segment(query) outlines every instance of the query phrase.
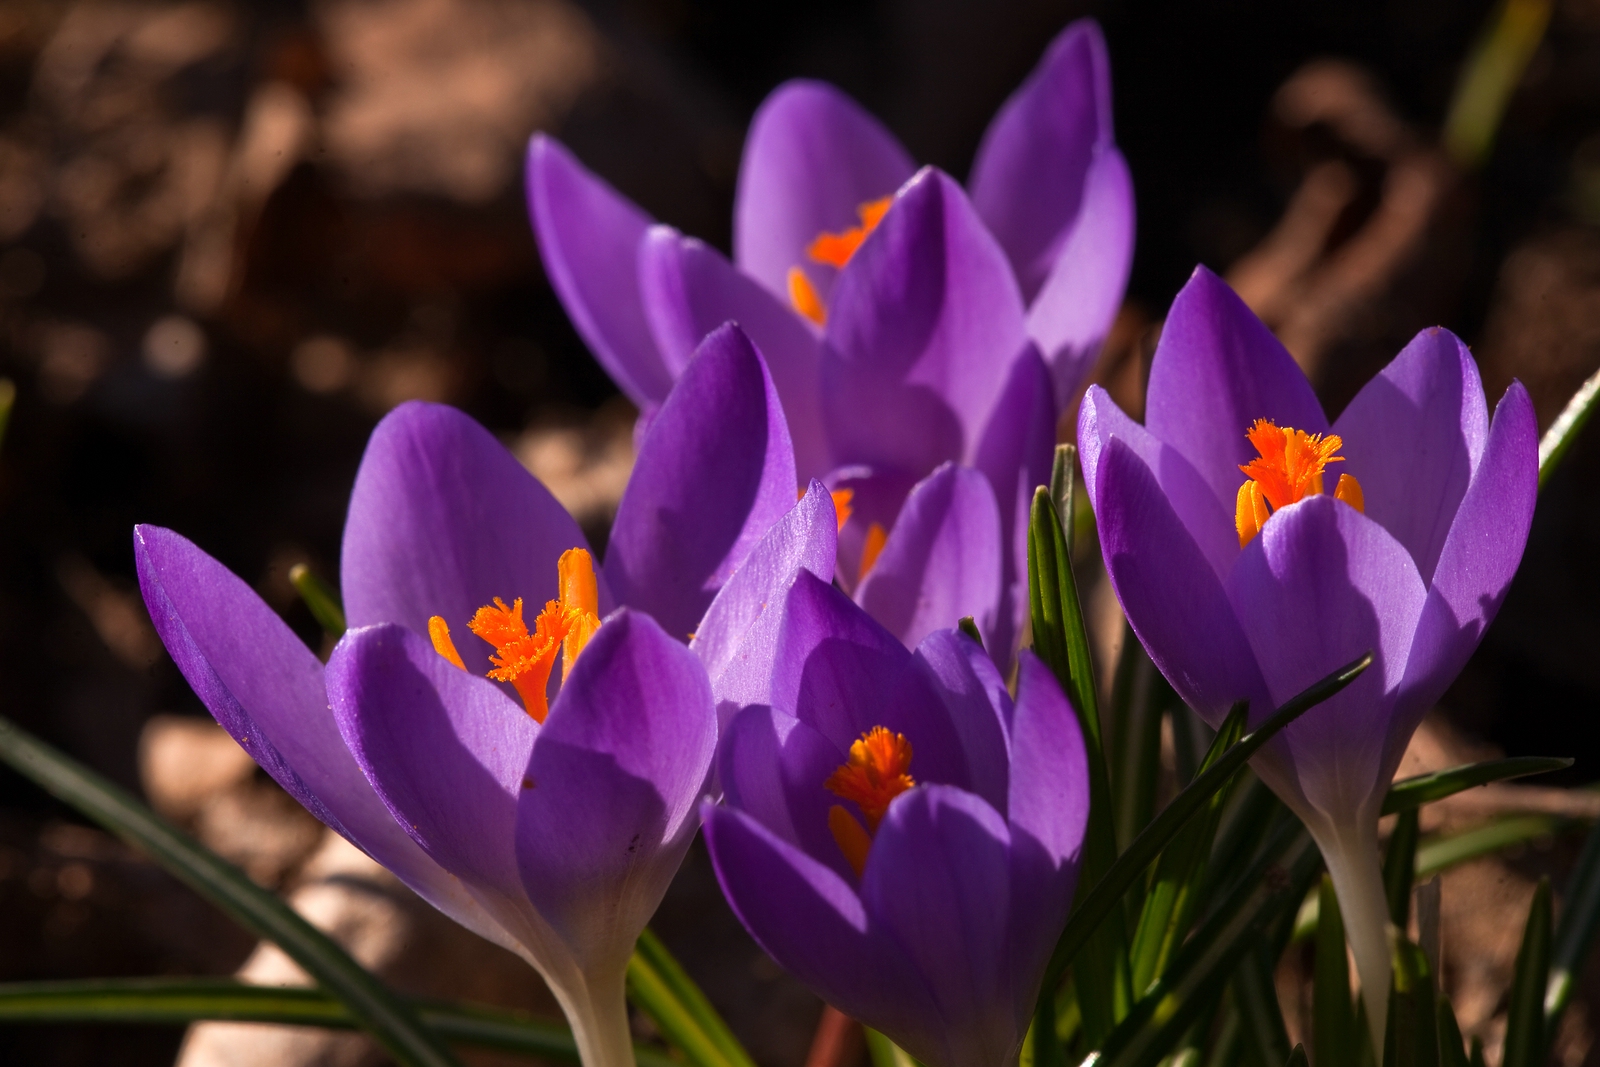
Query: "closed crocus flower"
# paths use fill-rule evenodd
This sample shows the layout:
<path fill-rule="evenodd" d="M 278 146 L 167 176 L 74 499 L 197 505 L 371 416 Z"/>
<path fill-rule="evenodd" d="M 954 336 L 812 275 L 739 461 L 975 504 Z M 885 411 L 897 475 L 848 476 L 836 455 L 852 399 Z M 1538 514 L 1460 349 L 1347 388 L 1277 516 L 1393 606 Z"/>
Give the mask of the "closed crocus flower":
<path fill-rule="evenodd" d="M 1128 619 L 1160 669 L 1186 702 L 1215 725 L 1237 699 L 1251 701 L 1252 720 L 1369 649 L 1374 665 L 1350 686 L 1291 725 L 1254 760 L 1258 773 L 1301 817 L 1321 848 L 1337 890 L 1380 1050 L 1390 972 L 1376 830 L 1382 799 L 1414 728 L 1466 662 L 1500 605 L 1525 547 L 1537 487 L 1537 427 L 1526 390 L 1513 382 L 1490 419 L 1475 363 L 1466 347 L 1446 329 L 1425 329 L 1330 424 L 1295 361 L 1224 283 L 1201 267 L 1173 304 L 1151 367 L 1144 426 L 1131 421 L 1101 389 L 1091 389 L 1080 412 L 1079 445 L 1109 573 Z"/>
<path fill-rule="evenodd" d="M 1075 717 L 1053 676 L 1029 652 L 1022 653 L 1014 702 L 991 658 L 959 630 L 935 630 L 912 652 L 829 582 L 831 509 L 820 492 L 804 500 L 718 596 L 694 643 L 710 670 L 725 729 L 717 758 L 724 803 L 705 806 L 705 836 L 718 879 L 737 916 L 768 953 L 831 1004 L 884 1033 L 930 1067 L 1001 1067 L 1014 1062 L 1035 1003 L 1045 965 L 1068 913 L 1088 808 L 1086 757 Z"/>
<path fill-rule="evenodd" d="M 325 667 L 249 586 L 176 532 L 146 525 L 134 531 L 141 590 L 162 641 L 207 708 L 272 777 L 310 810 L 458 922 L 526 959 L 544 975 L 573 1026 L 583 1060 L 592 1067 L 633 1063 L 622 987 L 627 959 L 696 831 L 718 732 L 708 674 L 685 642 L 709 602 L 771 525 L 794 506 L 792 457 L 779 405 L 758 353 L 732 328 L 709 337 L 643 441 L 636 474 L 620 505 L 604 567 L 595 569 L 578 525 L 484 428 L 450 407 L 412 402 L 394 410 L 375 429 L 358 473 L 345 532 L 341 579 L 350 627 Z"/>

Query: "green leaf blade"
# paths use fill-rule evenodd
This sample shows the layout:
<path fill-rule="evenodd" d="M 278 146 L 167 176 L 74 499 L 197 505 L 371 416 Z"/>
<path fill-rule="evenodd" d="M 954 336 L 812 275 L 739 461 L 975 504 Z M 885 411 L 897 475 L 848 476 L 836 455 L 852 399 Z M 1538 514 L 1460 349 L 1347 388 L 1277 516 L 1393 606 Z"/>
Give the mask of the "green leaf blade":
<path fill-rule="evenodd" d="M 1545 1053 L 1544 1023 L 1544 1002 L 1550 967 L 1552 940 L 1552 915 L 1549 879 L 1541 879 L 1531 904 L 1522 942 L 1515 961 L 1507 1017 L 1507 1025 L 1502 1067 L 1540 1067 Z"/>
<path fill-rule="evenodd" d="M 1562 770 L 1573 765 L 1573 759 L 1549 757 L 1515 757 L 1464 765 L 1410 778 L 1394 783 L 1385 797 L 1382 814 L 1392 814 L 1444 799 L 1467 789 L 1501 781 Z"/>

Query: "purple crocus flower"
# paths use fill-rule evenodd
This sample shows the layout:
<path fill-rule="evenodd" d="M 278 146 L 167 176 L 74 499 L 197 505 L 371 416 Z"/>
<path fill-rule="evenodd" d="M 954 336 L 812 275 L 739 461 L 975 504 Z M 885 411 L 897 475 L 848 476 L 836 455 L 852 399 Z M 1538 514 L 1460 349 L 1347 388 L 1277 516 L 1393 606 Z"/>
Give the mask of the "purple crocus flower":
<path fill-rule="evenodd" d="M 622 988 L 627 959 L 696 831 L 718 732 L 706 670 L 683 638 L 770 525 L 794 507 L 792 454 L 779 403 L 758 352 L 732 327 L 708 337 L 642 442 L 637 471 L 619 507 L 604 568 L 595 574 L 578 525 L 484 428 L 451 407 L 402 404 L 376 427 L 357 476 L 344 538 L 341 581 L 350 628 L 325 666 L 246 584 L 179 534 L 158 527 L 138 526 L 134 545 L 142 591 L 162 641 L 207 708 L 268 773 L 316 816 L 379 861 L 441 911 L 539 968 L 571 1021 L 583 1060 L 592 1067 L 633 1063 Z M 547 606 L 534 627 L 523 622 L 521 597 Z M 550 672 L 560 647 L 564 669 Z"/>
<path fill-rule="evenodd" d="M 1390 963 L 1376 833 L 1382 799 L 1414 728 L 1465 663 L 1500 605 L 1524 550 L 1537 488 L 1537 426 L 1526 390 L 1513 382 L 1490 419 L 1476 366 L 1466 346 L 1444 328 L 1425 329 L 1330 423 L 1294 359 L 1222 281 L 1201 267 L 1174 301 L 1150 370 L 1145 426 L 1131 421 L 1102 390 L 1091 388 L 1080 411 L 1079 441 L 1087 490 L 1095 510 L 1106 566 L 1129 621 L 1162 672 L 1187 703 L 1215 725 L 1235 700 L 1250 700 L 1254 719 L 1370 648 L 1375 664 L 1353 684 L 1297 721 L 1254 760 L 1259 775 L 1300 815 L 1322 850 L 1340 898 L 1377 1046 L 1381 1049 Z"/>
<path fill-rule="evenodd" d="M 813 492 L 779 525 L 714 603 L 695 640 L 727 724 L 717 757 L 725 804 L 704 806 L 706 842 L 721 886 L 740 920 L 770 955 L 840 1010 L 883 1032 L 930 1067 L 1002 1066 L 1015 1061 L 1049 954 L 1068 914 L 1088 808 L 1086 757 L 1074 713 L 1053 677 L 1029 652 L 1022 653 L 1015 702 L 991 659 L 959 630 L 935 630 L 912 652 L 830 583 L 832 510 L 825 495 Z"/>

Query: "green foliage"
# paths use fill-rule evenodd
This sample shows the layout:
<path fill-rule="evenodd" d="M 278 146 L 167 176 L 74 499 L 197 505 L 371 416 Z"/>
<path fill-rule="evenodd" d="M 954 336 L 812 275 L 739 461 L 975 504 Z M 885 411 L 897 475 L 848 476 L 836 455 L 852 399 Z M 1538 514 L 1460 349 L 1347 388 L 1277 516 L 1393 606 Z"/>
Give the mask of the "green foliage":
<path fill-rule="evenodd" d="M 699 1067 L 756 1067 L 748 1054 L 700 990 L 654 933 L 647 928 L 641 934 L 628 965 L 627 986 L 630 999 L 651 1017 L 668 1041 L 681 1050 Z"/>
<path fill-rule="evenodd" d="M 1314 1061 L 1318 1064 L 1356 1064 L 1358 1049 L 1363 1044 L 1370 1045 L 1365 1026 L 1358 1027 L 1351 996 L 1348 957 L 1343 923 L 1331 879 L 1324 873 L 1318 891 L 1318 918 L 1315 937 L 1315 957 L 1313 979 L 1313 1041 Z"/>
<path fill-rule="evenodd" d="M 1501 1067 L 1539 1067 L 1545 1056 L 1545 1019 L 1544 1000 L 1550 969 L 1552 942 L 1552 915 L 1549 879 L 1541 879 L 1531 904 L 1522 942 L 1516 958 L 1509 1000 L 1505 1043 Z"/>
<path fill-rule="evenodd" d="M 1390 992 L 1383 1067 L 1438 1067 L 1438 1027 L 1435 980 L 1423 951 L 1402 936 L 1393 935 L 1392 952 L 1393 975 Z"/>
<path fill-rule="evenodd" d="M 1385 797 L 1382 814 L 1391 814 L 1443 799 L 1466 789 L 1495 782 L 1561 770 L 1571 766 L 1574 761 L 1568 758 L 1534 757 L 1516 757 L 1459 766 L 1402 780 L 1393 784 Z"/>
<path fill-rule="evenodd" d="M 1419 830 L 1419 819 L 1415 808 L 1409 808 L 1400 814 L 1387 844 L 1383 869 L 1383 876 L 1390 921 L 1402 930 L 1407 926 L 1414 877 Z"/>
<path fill-rule="evenodd" d="M 343 635 L 347 627 L 345 615 L 337 593 L 304 564 L 300 563 L 290 567 L 289 576 L 291 582 L 324 632 L 336 640 Z"/>

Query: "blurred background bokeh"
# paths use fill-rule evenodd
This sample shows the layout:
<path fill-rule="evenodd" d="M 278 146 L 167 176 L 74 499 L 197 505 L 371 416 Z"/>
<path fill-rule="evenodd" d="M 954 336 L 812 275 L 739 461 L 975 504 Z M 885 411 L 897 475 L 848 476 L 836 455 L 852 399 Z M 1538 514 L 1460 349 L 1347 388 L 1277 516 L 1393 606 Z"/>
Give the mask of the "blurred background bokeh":
<path fill-rule="evenodd" d="M 1474 346 L 1492 400 L 1520 377 L 1546 425 L 1600 361 L 1600 0 L 1355 0 L 1310 5 L 1260 0 L 892 0 L 759 4 L 725 0 L 0 0 L 0 373 L 18 387 L 0 461 L 0 711 L 125 784 L 332 927 L 403 988 L 550 1009 L 538 983 L 508 956 L 455 932 L 311 820 L 216 732 L 153 636 L 133 579 L 130 527 L 144 521 L 178 528 L 257 587 L 314 646 L 322 636 L 287 578 L 297 562 L 336 580 L 344 504 L 367 433 L 386 410 L 411 397 L 457 404 L 495 430 L 601 542 L 632 461 L 632 411 L 583 349 L 543 276 L 520 192 L 528 134 L 546 129 L 657 217 L 725 248 L 744 126 L 766 92 L 795 75 L 833 80 L 878 114 L 919 158 L 963 177 L 988 117 L 1069 19 L 1098 16 L 1110 41 L 1117 130 L 1138 190 L 1138 242 L 1128 300 L 1096 375 L 1135 411 L 1165 306 L 1198 261 L 1224 273 L 1292 349 L 1334 412 L 1420 328 L 1443 323 Z M 287 966 L 130 851 L 0 770 L 0 980 L 143 974 L 287 975 Z M 1575 755 L 1569 787 L 1600 775 L 1600 431 L 1581 442 L 1541 498 L 1526 561 L 1499 619 L 1435 722 L 1458 751 Z M 761 956 L 732 920 L 697 849 L 656 924 L 766 1067 L 805 1063 L 820 1005 Z M 180 1051 L 180 1028 L 0 1027 L 0 1059 L 9 1064 L 166 1064 Z M 238 1027 L 196 1030 L 182 1051 L 185 1063 L 375 1063 L 362 1039 L 250 1030 L 256 1059 L 241 1058 Z M 1460 113 L 1462 70 L 1484 48 L 1507 49 L 1517 75 L 1504 109 Z M 1489 925 L 1521 923 L 1537 855 L 1493 868 L 1473 891 Z M 1458 984 L 1479 964 L 1501 989 L 1515 944 L 1452 955 Z M 1582 1010 L 1560 1050 L 1564 1063 L 1600 1063 Z M 1463 1024 L 1492 1032 L 1496 993 L 1462 1005 Z"/>

